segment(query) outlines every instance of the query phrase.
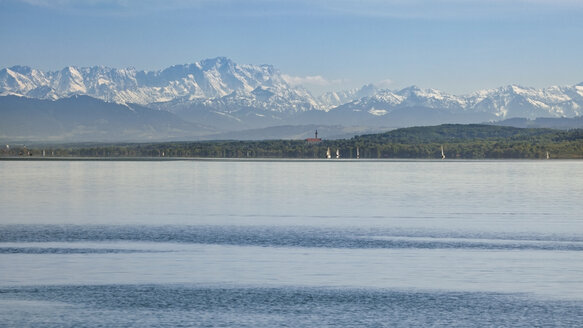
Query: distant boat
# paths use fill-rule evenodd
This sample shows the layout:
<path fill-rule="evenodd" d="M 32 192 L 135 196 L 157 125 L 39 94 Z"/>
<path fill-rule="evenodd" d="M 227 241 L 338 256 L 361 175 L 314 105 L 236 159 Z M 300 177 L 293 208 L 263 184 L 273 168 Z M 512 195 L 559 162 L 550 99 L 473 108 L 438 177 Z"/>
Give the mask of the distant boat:
<path fill-rule="evenodd" d="M 338 148 L 336 151 L 336 158 L 339 159 L 340 157 L 340 153 Z"/>
<path fill-rule="evenodd" d="M 359 148 L 357 146 L 356 152 L 356 156 L 358 160 L 360 157 Z"/>
<path fill-rule="evenodd" d="M 331 152 L 329 147 L 328 147 L 326 155 L 326 158 L 329 159 L 331 158 Z"/>
<path fill-rule="evenodd" d="M 441 153 L 442 159 L 445 159 L 446 157 L 444 153 L 443 146 L 441 146 Z"/>
<path fill-rule="evenodd" d="M 550 156 L 548 150 L 546 153 L 546 159 L 550 159 Z"/>

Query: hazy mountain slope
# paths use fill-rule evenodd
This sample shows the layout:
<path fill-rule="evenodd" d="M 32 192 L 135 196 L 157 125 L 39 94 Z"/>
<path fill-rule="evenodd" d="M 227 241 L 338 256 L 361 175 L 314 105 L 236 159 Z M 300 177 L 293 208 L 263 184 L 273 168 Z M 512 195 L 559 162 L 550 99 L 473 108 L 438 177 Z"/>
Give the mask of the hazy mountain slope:
<path fill-rule="evenodd" d="M 367 127 L 349 127 L 338 125 L 282 125 L 263 128 L 229 132 L 217 134 L 211 134 L 202 138 L 212 140 L 272 140 L 276 139 L 281 140 L 302 140 L 308 138 L 313 138 L 316 130 L 318 131 L 318 136 L 324 140 L 343 139 L 348 139 L 358 134 L 374 133 L 386 130 L 378 129 Z"/>
<path fill-rule="evenodd" d="M 171 113 L 153 110 L 139 105 L 132 104 L 126 105 L 104 102 L 100 100 L 86 96 L 75 96 L 54 101 L 33 99 L 14 96 L 0 97 L 0 138 L 8 140 L 51 141 L 142 141 L 146 140 L 195 138 L 200 135 L 214 132 L 210 128 L 186 122 Z"/>
<path fill-rule="evenodd" d="M 507 126 L 523 128 L 547 128 L 568 130 L 569 129 L 583 129 L 583 116 L 579 116 L 572 118 L 539 118 L 532 120 L 521 118 L 517 118 L 494 122 L 491 124 L 502 126 Z"/>

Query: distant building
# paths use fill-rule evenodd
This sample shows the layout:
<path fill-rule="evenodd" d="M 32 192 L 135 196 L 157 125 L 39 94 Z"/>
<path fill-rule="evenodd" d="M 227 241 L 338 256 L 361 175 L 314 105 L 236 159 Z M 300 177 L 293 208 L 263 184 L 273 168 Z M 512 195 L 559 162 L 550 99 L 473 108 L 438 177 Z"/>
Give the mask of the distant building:
<path fill-rule="evenodd" d="M 318 132 L 316 129 L 315 133 L 315 137 L 314 138 L 310 138 L 304 139 L 307 141 L 305 142 L 311 143 L 315 143 L 320 142 L 323 140 L 320 138 L 318 138 Z"/>

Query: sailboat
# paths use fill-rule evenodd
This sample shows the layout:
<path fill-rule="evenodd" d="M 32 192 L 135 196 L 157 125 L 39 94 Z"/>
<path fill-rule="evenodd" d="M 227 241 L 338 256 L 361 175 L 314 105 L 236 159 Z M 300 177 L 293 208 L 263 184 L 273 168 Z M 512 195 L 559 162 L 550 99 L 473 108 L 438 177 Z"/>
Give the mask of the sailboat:
<path fill-rule="evenodd" d="M 546 159 L 550 159 L 550 156 L 548 150 L 546 153 Z"/>
<path fill-rule="evenodd" d="M 336 151 L 336 158 L 339 159 L 340 157 L 340 153 L 338 148 Z"/>
<path fill-rule="evenodd" d="M 356 158 L 359 159 L 360 157 L 359 149 L 357 146 L 356 153 Z"/>
<path fill-rule="evenodd" d="M 441 153 L 442 159 L 445 159 L 446 157 L 444 153 L 443 146 L 441 146 Z"/>
<path fill-rule="evenodd" d="M 331 152 L 329 147 L 328 147 L 326 155 L 326 158 L 329 159 L 331 158 Z"/>

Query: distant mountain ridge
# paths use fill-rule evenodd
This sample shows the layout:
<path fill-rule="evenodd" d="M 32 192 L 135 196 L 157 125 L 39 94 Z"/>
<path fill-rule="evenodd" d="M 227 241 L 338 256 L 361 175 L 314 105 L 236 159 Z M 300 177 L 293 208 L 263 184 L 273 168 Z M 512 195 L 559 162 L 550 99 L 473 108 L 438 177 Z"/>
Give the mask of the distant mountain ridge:
<path fill-rule="evenodd" d="M 0 95 L 20 95 L 37 99 L 58 99 L 78 95 L 86 95 L 110 102 L 149 105 L 169 111 L 187 112 L 191 108 L 203 108 L 228 114 L 243 109 L 252 109 L 260 112 L 302 112 L 316 110 L 332 111 L 338 108 L 366 113 L 379 118 L 399 108 L 420 107 L 443 110 L 450 113 L 473 112 L 492 114 L 495 119 L 519 117 L 533 119 L 539 117 L 573 117 L 583 115 L 583 84 L 562 87 L 556 86 L 540 89 L 512 85 L 489 90 L 480 90 L 467 95 L 457 96 L 434 89 L 423 89 L 413 86 L 397 91 L 379 88 L 371 84 L 358 89 L 331 92 L 315 97 L 303 88 L 291 86 L 279 71 L 271 65 L 240 65 L 225 57 L 218 57 L 189 64 L 175 65 L 159 71 L 139 71 L 132 68 L 120 69 L 98 66 L 81 68 L 70 66 L 59 71 L 47 72 L 24 66 L 16 66 L 0 70 Z"/>
<path fill-rule="evenodd" d="M 464 113 L 468 112 L 490 114 L 495 119 L 502 119 L 516 117 L 520 117 L 532 119 L 540 117 L 575 117 L 583 114 L 583 85 L 577 85 L 570 87 L 552 87 L 540 89 L 522 87 L 514 85 L 494 89 L 477 91 L 468 95 L 460 96 L 451 95 L 435 89 L 423 89 L 413 86 L 397 91 L 383 89 L 377 90 L 374 94 L 342 104 L 338 108 L 355 111 L 364 111 L 376 116 L 383 116 L 399 108 L 421 107 L 444 110 L 451 113 Z"/>
<path fill-rule="evenodd" d="M 262 129 L 276 126 L 297 125 L 355 126 L 362 132 L 370 128 L 374 130 L 449 123 L 471 123 L 494 122 L 515 118 L 533 120 L 539 118 L 570 118 L 583 116 L 583 83 L 572 86 L 555 86 L 539 89 L 513 85 L 456 96 L 434 89 L 424 89 L 414 86 L 398 90 L 383 89 L 371 84 L 356 89 L 331 92 L 316 97 L 301 87 L 291 85 L 280 71 L 271 65 L 240 65 L 225 57 L 218 57 L 189 64 L 175 65 L 158 71 L 140 71 L 132 68 L 120 69 L 101 66 L 87 67 L 70 66 L 58 71 L 46 72 L 23 65 L 0 69 L 0 96 L 19 96 L 31 100 L 57 101 L 77 96 L 89 96 L 104 102 L 91 108 L 102 110 L 103 120 L 112 121 L 110 104 L 119 104 L 132 108 L 136 106 L 153 111 L 159 111 L 174 115 L 171 121 L 182 132 L 168 136 L 189 136 L 183 129 L 187 123 L 207 127 L 209 132 L 218 135 L 235 131 Z M 0 119 L 9 111 L 12 119 L 16 119 L 17 108 L 5 108 L 7 103 L 28 108 L 27 101 L 11 101 L 0 102 Z M 88 102 L 77 99 L 69 101 L 68 106 L 82 106 Z M 22 111 L 19 120 L 33 120 Z M 65 116 L 51 117 L 53 123 Z M 567 122 L 562 126 L 570 126 L 573 122 Z M 48 103 L 43 103 L 44 108 L 50 107 Z M 143 119 L 138 114 L 135 119 Z"/>

